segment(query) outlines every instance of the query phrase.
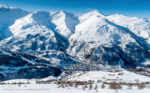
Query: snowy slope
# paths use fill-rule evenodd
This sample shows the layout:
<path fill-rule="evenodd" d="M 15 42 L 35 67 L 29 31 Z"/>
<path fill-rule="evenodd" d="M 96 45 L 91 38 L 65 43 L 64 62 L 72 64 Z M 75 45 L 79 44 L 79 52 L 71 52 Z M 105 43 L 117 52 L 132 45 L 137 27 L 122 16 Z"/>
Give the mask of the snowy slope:
<path fill-rule="evenodd" d="M 71 13 L 68 13 L 64 11 L 59 11 L 53 14 L 52 15 L 52 24 L 53 22 L 56 26 L 56 30 L 61 34 L 67 37 L 70 37 L 75 31 L 75 27 L 79 22 L 78 16 L 75 15 Z"/>
<path fill-rule="evenodd" d="M 35 12 L 28 15 L 20 19 L 16 20 L 15 25 L 14 23 L 11 27 L 10 25 L 10 30 L 13 34 L 14 35 L 10 37 L 2 42 L 3 43 L 7 45 L 14 51 L 18 51 L 20 50 L 24 52 L 32 52 L 40 51 L 38 52 L 47 51 L 50 49 L 59 50 L 55 36 L 55 30 L 54 32 L 55 26 L 52 22 L 51 24 L 51 17 L 49 13 L 48 12 L 44 12 L 40 11 L 41 12 Z M 33 50 L 32 48 L 33 46 Z"/>
<path fill-rule="evenodd" d="M 9 26 L 13 24 L 14 24 L 15 21 L 20 18 L 28 14 L 28 12 L 17 8 L 2 7 L 0 7 L 0 40 L 4 39 L 12 35 L 12 33 L 9 29 Z"/>
<path fill-rule="evenodd" d="M 98 11 L 94 10 L 96 11 L 92 11 L 86 14 L 81 15 L 79 18 L 80 22 L 76 27 L 75 33 L 69 38 L 70 42 L 70 45 L 67 51 L 70 54 L 77 57 L 77 59 L 87 62 L 94 62 L 102 64 L 108 64 L 115 65 L 120 64 L 127 67 L 130 65 L 131 66 L 137 65 L 145 60 L 149 55 L 150 54 L 148 50 L 149 48 L 149 44 L 147 41 L 140 37 L 133 31 L 124 26 L 118 24 L 114 22 L 108 18 Z M 121 20 L 119 21 L 123 21 L 125 20 Z M 129 57 L 128 58 L 128 59 L 125 58 Z"/>
<path fill-rule="evenodd" d="M 121 71 L 115 72 L 99 71 L 95 71 L 83 72 L 79 72 L 75 73 L 72 75 L 67 77 L 66 80 L 71 81 L 87 81 L 91 80 L 95 81 L 102 80 L 100 81 L 111 82 L 115 81 L 118 82 L 128 82 L 132 83 L 130 82 L 134 83 L 138 81 L 137 80 L 140 82 L 146 82 L 150 81 L 150 78 L 142 75 L 135 74 L 135 73 L 124 70 L 119 70 Z"/>
<path fill-rule="evenodd" d="M 117 14 L 113 15 L 107 16 L 107 20 L 108 19 L 117 24 L 128 28 L 134 33 L 138 36 L 144 37 L 143 38 L 148 40 L 149 44 L 150 43 L 149 39 L 150 31 L 150 21 L 149 20 L 145 18 L 144 20 L 144 18 L 130 17 L 122 15 Z"/>
<path fill-rule="evenodd" d="M 112 42 L 116 42 L 118 41 L 125 42 L 129 40 L 132 41 L 132 38 L 129 36 L 128 36 L 126 32 L 121 29 L 118 28 L 113 26 L 106 21 L 105 20 L 105 16 L 98 11 L 96 10 L 94 11 L 92 11 L 79 17 L 80 23 L 76 26 L 76 30 L 75 34 L 72 35 L 70 39 L 77 39 L 78 41 L 93 42 L 91 41 L 95 42 L 99 42 L 101 44 L 108 44 Z M 125 39 L 125 37 L 128 37 L 128 39 Z"/>
<path fill-rule="evenodd" d="M 55 43 L 59 44 L 64 42 L 64 44 L 66 43 L 67 44 L 62 46 L 64 47 L 61 48 L 67 48 L 69 41 L 68 43 L 67 37 L 74 33 L 74 27 L 78 20 L 76 16 L 70 13 L 64 12 L 63 11 L 57 12 L 53 14 L 51 14 L 48 12 L 39 11 L 39 12 L 30 13 L 30 14 L 24 17 L 17 20 L 16 21 L 11 27 L 10 25 L 10 30 L 13 34 L 13 36 L 9 37 L 9 38 L 2 41 L 3 44 L 10 45 L 7 47 L 9 47 L 15 51 L 18 49 L 20 49 L 25 43 L 30 46 L 31 45 L 30 42 L 25 41 L 26 37 L 27 39 L 29 35 L 37 35 L 37 37 L 33 37 L 33 39 L 40 37 L 44 39 L 37 42 L 43 45 L 40 46 L 44 45 L 45 49 L 44 50 L 51 47 L 47 44 L 53 42 L 54 42 L 54 44 L 50 46 L 55 46 L 55 49 L 58 49 L 58 47 Z M 62 40 L 57 40 L 59 39 L 58 36 L 62 38 Z M 17 42 L 22 42 L 22 43 L 18 45 Z M 37 49 L 40 51 L 43 51 L 39 49 Z M 67 23 L 70 22 L 72 23 Z M 34 41 L 36 41 L 35 39 Z M 60 41 L 62 42 L 59 42 Z"/>
<path fill-rule="evenodd" d="M 56 15 L 52 15 L 48 12 L 40 11 L 36 12 L 35 12 L 28 14 L 28 15 L 16 20 L 14 24 L 9 27 L 11 32 L 12 32 L 13 36 L 11 36 L 6 39 L 2 40 L 0 46 L 8 49 L 15 52 L 16 51 L 18 52 L 30 54 L 40 58 L 43 58 L 47 60 L 54 65 L 59 67 L 64 67 L 72 65 L 79 62 L 76 62 L 69 58 L 69 55 L 66 54 L 65 51 L 69 44 L 69 42 L 67 38 L 67 36 L 65 36 L 59 33 L 60 31 L 58 30 L 57 29 L 55 23 L 52 23 L 52 19 L 56 19 L 55 18 Z M 35 61 L 31 59 L 28 59 L 28 61 L 33 62 L 31 61 Z M 51 75 L 50 73 L 48 74 L 48 73 L 45 75 Z M 72 29 L 73 25 L 70 24 L 72 26 L 70 26 Z M 57 21 L 56 25 L 58 23 Z M 59 21 L 61 20 L 56 20 Z M 4 71 L 6 70 L 5 68 Z M 16 78 L 18 77 L 13 77 Z M 64 30 L 60 30 L 62 31 Z"/>

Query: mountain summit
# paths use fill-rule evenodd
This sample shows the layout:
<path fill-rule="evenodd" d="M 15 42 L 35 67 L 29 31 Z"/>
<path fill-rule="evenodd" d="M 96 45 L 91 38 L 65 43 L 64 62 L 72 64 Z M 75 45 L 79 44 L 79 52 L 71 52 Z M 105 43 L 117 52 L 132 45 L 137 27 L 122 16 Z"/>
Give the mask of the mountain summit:
<path fill-rule="evenodd" d="M 2 66 L 10 67 L 10 63 L 15 69 L 11 70 L 16 73 L 15 74 L 21 71 L 30 76 L 27 72 L 32 72 L 32 66 L 34 71 L 39 69 L 40 73 L 36 73 L 32 78 L 38 77 L 38 78 L 43 78 L 49 75 L 56 76 L 58 76 L 62 73 L 70 74 L 76 71 L 87 71 L 105 69 L 107 65 L 110 70 L 111 67 L 124 68 L 122 69 L 141 67 L 145 68 L 147 70 L 146 66 L 142 64 L 146 63 L 150 58 L 150 23 L 149 19 L 133 17 L 129 17 L 122 15 L 117 14 L 111 15 L 106 16 L 96 10 L 91 11 L 87 13 L 80 15 L 73 14 L 63 11 L 53 12 L 55 13 L 41 11 L 33 12 L 28 12 L 20 9 L 12 8 L 5 8 L 1 7 L 0 10 L 0 48 L 1 46 L 0 54 L 0 70 Z M 6 73 L 8 69 L 3 69 L 4 73 L 0 73 L 3 80 L 6 76 L 5 74 L 9 75 L 13 72 Z M 7 78 L 8 79 L 23 78 L 24 75 L 20 74 L 16 77 L 15 76 Z M 48 72 L 48 75 L 41 74 L 44 71 Z M 8 60 L 1 59 L 3 57 L 8 58 Z M 20 62 L 23 62 L 24 65 L 21 65 Z M 37 67 L 42 66 L 42 69 Z M 18 71 L 15 70 L 21 67 Z M 55 72 L 56 69 L 59 72 Z"/>

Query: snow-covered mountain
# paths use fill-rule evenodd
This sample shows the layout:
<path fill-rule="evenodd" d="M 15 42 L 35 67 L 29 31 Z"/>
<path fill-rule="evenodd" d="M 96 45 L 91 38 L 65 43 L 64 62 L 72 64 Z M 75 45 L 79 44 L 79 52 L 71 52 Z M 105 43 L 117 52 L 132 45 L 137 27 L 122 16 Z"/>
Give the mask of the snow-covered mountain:
<path fill-rule="evenodd" d="M 144 39 L 148 39 L 148 42 L 150 42 L 149 40 L 150 30 L 150 21 L 148 19 L 133 17 L 129 17 L 122 15 L 114 14 L 116 15 L 113 15 L 107 16 L 108 19 L 113 22 L 119 25 L 129 28 L 132 32 L 138 36 L 140 36 L 144 38 Z"/>
<path fill-rule="evenodd" d="M 55 29 L 61 34 L 69 38 L 74 32 L 75 34 L 75 27 L 79 22 L 78 16 L 75 15 L 75 14 L 64 12 L 66 11 L 59 11 L 54 14 L 50 16 L 52 16 L 52 23 L 56 25 L 56 28 Z"/>
<path fill-rule="evenodd" d="M 145 37 L 142 37 L 136 33 L 136 29 L 130 29 L 127 27 L 123 25 L 118 24 L 117 23 L 112 21 L 109 16 L 105 16 L 99 12 L 97 11 L 92 11 L 79 17 L 80 21 L 80 22 L 77 26 L 76 24 L 76 29 L 75 34 L 74 34 L 69 38 L 70 42 L 70 45 L 68 49 L 68 53 L 75 56 L 81 60 L 86 61 L 103 64 L 108 64 L 115 65 L 120 64 L 127 67 L 130 66 L 135 66 L 135 64 L 138 64 L 142 62 L 147 58 L 149 59 L 149 44 Z M 142 29 L 140 33 L 145 33 L 145 29 L 147 29 L 147 34 L 148 32 L 147 26 L 145 26 L 145 24 L 149 23 L 143 19 L 144 25 L 144 26 L 141 27 L 141 25 L 136 25 L 139 23 L 135 23 L 136 27 Z M 142 19 L 135 18 L 136 22 L 137 21 Z M 119 21 L 124 21 L 125 19 L 123 20 L 119 19 Z M 129 20 L 128 17 L 126 21 Z M 148 35 L 147 39 L 150 37 Z M 116 17 L 113 18 L 116 19 Z"/>
<path fill-rule="evenodd" d="M 9 36 L 13 35 L 11 31 L 9 30 L 9 26 L 13 25 L 16 20 L 28 14 L 28 12 L 20 9 L 18 8 L 14 8 L 4 7 L 0 7 L 0 40 L 2 40 L 9 37 Z"/>
<path fill-rule="evenodd" d="M 53 12 L 55 13 L 41 11 L 33 12 L 29 13 L 20 9 L 12 8 L 6 8 L 2 7 L 0 10 L 0 34 L 1 36 L 0 47 L 5 50 L 12 52 L 12 53 L 17 52 L 17 55 L 20 55 L 18 59 L 15 53 L 11 58 L 8 54 L 7 57 L 2 51 L 1 53 L 2 57 L 10 58 L 26 62 L 23 67 L 28 67 L 29 62 L 37 62 L 36 58 L 40 58 L 46 60 L 52 65 L 56 67 L 60 67 L 64 71 L 68 72 L 67 74 L 73 71 L 84 71 L 105 69 L 105 65 L 109 67 L 116 66 L 126 68 L 135 68 L 138 66 L 144 67 L 143 63 L 147 62 L 150 58 L 150 20 L 145 18 L 129 17 L 117 14 L 113 15 L 106 16 L 98 11 L 97 10 L 91 11 L 85 14 L 79 15 L 74 14 L 63 11 Z M 2 68 L 6 66 L 12 63 L 12 61 L 2 60 L 0 69 L 7 70 Z M 21 55 L 22 53 L 24 54 L 33 56 L 34 54 L 35 59 L 27 58 L 25 61 L 24 55 Z M 21 61 L 13 61 L 15 64 Z M 40 61 L 40 65 L 42 65 L 44 61 Z M 6 61 L 8 64 L 3 65 Z M 52 75 L 51 73 L 47 75 Z"/>

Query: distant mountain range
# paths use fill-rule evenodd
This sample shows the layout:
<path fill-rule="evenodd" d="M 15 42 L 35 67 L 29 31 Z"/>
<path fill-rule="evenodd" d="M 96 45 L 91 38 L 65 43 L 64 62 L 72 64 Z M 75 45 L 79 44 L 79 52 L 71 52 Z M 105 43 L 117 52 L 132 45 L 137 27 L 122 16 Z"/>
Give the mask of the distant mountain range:
<path fill-rule="evenodd" d="M 113 67 L 128 69 L 135 69 L 138 67 L 147 67 L 150 65 L 143 65 L 150 60 L 150 19 L 124 16 L 124 15 L 115 14 L 106 16 L 96 10 L 91 11 L 85 14 L 79 15 L 74 14 L 63 11 L 53 12 L 46 12 L 42 11 L 32 12 L 25 11 L 17 8 L 1 7 L 0 10 L 0 73 L 0 80 L 4 80 L 24 78 L 28 79 L 35 78 L 44 78 L 50 76 L 59 76 L 63 73 L 68 74 L 72 73 L 75 71 L 85 71 L 98 70 L 105 69 L 106 66 Z"/>

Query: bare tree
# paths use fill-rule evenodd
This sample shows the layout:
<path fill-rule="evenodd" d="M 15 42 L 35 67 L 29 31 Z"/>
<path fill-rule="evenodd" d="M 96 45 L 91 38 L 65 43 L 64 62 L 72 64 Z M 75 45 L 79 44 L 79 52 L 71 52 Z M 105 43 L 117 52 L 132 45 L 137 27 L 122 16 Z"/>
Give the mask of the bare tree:
<path fill-rule="evenodd" d="M 91 83 L 89 86 L 89 90 L 92 90 L 92 86 L 93 87 Z"/>
<path fill-rule="evenodd" d="M 103 83 L 101 86 L 102 90 L 103 89 L 105 88 L 105 84 Z"/>

